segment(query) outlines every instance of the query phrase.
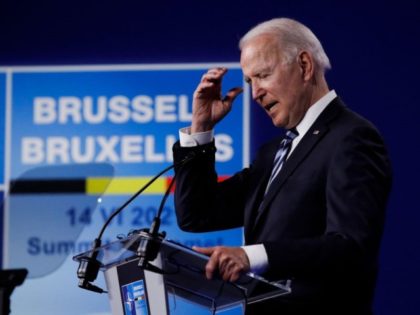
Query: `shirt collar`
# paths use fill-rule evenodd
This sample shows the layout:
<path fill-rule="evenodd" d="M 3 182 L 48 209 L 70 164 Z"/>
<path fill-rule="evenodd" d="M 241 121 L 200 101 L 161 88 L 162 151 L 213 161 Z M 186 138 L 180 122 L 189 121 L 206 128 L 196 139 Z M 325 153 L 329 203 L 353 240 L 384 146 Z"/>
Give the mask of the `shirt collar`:
<path fill-rule="evenodd" d="M 331 90 L 311 106 L 310 106 L 300 123 L 295 127 L 299 135 L 299 138 L 302 138 L 310 128 L 318 117 L 333 99 L 337 97 L 335 90 Z"/>

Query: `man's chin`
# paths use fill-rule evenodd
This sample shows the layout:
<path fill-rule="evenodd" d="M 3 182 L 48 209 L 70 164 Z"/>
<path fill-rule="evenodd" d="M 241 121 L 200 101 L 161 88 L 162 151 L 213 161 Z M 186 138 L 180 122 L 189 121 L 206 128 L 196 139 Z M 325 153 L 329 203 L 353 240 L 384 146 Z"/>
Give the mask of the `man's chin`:
<path fill-rule="evenodd" d="M 287 124 L 283 120 L 275 119 L 277 118 L 272 118 L 272 122 L 275 127 L 280 128 L 287 128 Z"/>

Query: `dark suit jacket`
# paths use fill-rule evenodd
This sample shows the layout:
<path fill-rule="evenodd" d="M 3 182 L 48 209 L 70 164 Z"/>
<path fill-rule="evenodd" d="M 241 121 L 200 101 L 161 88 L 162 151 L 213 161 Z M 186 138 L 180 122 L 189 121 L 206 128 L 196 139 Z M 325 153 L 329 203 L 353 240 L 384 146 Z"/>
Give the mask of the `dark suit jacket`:
<path fill-rule="evenodd" d="M 195 232 L 210 231 L 244 226 L 246 244 L 264 244 L 268 257 L 269 267 L 264 276 L 270 279 L 292 279 L 292 293 L 288 296 L 269 303 L 269 308 L 279 309 L 278 314 L 306 314 L 316 311 L 325 314 L 370 314 L 377 269 L 377 259 L 384 222 L 386 203 L 391 184 L 391 172 L 386 150 L 378 131 L 372 124 L 344 106 L 340 99 L 336 97 L 321 114 L 289 157 L 263 199 L 263 194 L 270 174 L 274 157 L 281 139 L 277 139 L 263 146 L 250 167 L 241 171 L 222 183 L 217 183 L 217 175 L 214 169 L 214 144 L 182 149 L 177 142 L 174 147 L 174 159 L 177 163 L 193 150 L 197 153 L 197 158 L 182 167 L 175 168 L 177 173 L 175 200 L 178 223 L 183 230 Z M 264 314 L 261 309 L 253 313 Z"/>

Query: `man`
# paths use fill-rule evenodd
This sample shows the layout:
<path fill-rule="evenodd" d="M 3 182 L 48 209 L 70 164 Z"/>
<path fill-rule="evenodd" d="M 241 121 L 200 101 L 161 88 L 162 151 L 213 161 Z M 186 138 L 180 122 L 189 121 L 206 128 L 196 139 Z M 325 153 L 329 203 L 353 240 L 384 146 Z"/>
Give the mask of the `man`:
<path fill-rule="evenodd" d="M 180 131 L 181 142 L 174 145 L 174 160 L 179 161 L 192 151 L 198 153 L 194 160 L 181 168 L 177 168 L 177 182 L 175 201 L 178 223 L 183 230 L 195 232 L 210 231 L 244 226 L 246 245 L 238 248 L 230 247 L 195 248 L 200 252 L 211 256 L 205 270 L 209 279 L 217 272 L 227 281 L 235 281 L 242 272 L 254 271 L 271 280 L 290 279 L 292 292 L 288 296 L 247 307 L 248 314 L 370 314 L 376 277 L 378 251 L 384 223 L 386 201 L 391 187 L 391 172 L 386 150 L 378 132 L 372 124 L 347 108 L 333 90 L 329 89 L 324 74 L 331 65 L 319 41 L 309 29 L 297 21 L 281 18 L 262 23 L 247 33 L 240 41 L 241 65 L 246 80 L 252 88 L 252 97 L 271 118 L 274 125 L 289 131 L 286 138 L 277 139 L 263 146 L 251 166 L 218 184 L 214 167 L 214 147 L 212 129 L 229 111 L 236 96 L 242 92 L 240 88 L 231 89 L 224 98 L 221 94 L 222 78 L 228 69 L 222 68 L 210 69 L 202 78 L 194 94 L 192 126 Z"/>

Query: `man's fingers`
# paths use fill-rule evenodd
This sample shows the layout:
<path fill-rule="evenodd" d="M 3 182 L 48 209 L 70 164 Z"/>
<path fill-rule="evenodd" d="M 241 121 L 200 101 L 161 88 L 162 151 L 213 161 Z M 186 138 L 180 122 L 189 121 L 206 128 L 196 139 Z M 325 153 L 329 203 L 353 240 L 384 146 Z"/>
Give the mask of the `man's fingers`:
<path fill-rule="evenodd" d="M 223 100 L 225 102 L 229 103 L 233 103 L 233 102 L 237 96 L 243 92 L 243 89 L 240 87 L 237 87 L 230 89 L 227 93 Z"/>
<path fill-rule="evenodd" d="M 208 70 L 202 77 L 201 82 L 213 82 L 220 81 L 223 76 L 227 71 L 227 68 L 215 68 Z"/>
<path fill-rule="evenodd" d="M 240 266 L 234 257 L 225 256 L 227 257 L 222 257 L 219 262 L 219 270 L 223 280 L 225 281 L 229 281 L 233 282 L 237 280 L 242 270 Z"/>
<path fill-rule="evenodd" d="M 214 273 L 218 267 L 218 258 L 216 255 L 212 255 L 209 260 L 205 267 L 206 278 L 208 279 L 212 279 Z"/>
<path fill-rule="evenodd" d="M 206 279 L 212 279 L 214 273 L 218 267 L 218 263 L 219 259 L 218 255 L 213 255 L 216 249 L 216 247 L 198 247 L 194 246 L 193 249 L 203 254 L 210 256 L 209 260 L 206 265 L 205 268 Z"/>
<path fill-rule="evenodd" d="M 208 279 L 212 279 L 214 273 L 218 265 L 218 257 L 211 254 L 215 251 L 215 247 L 203 247 L 193 246 L 193 250 L 194 250 L 200 253 L 210 256 L 208 263 L 207 263 L 205 268 L 206 278 Z"/>
<path fill-rule="evenodd" d="M 203 247 L 193 246 L 192 249 L 200 253 L 207 255 L 209 255 L 209 256 L 214 252 L 215 248 L 213 247 Z"/>
<path fill-rule="evenodd" d="M 230 281 L 235 282 L 240 276 L 240 274 L 249 270 L 249 264 L 248 259 L 243 249 L 239 248 L 232 248 L 220 246 L 216 246 L 214 247 L 193 247 L 194 250 L 200 253 L 210 256 L 209 260 L 206 265 L 205 272 L 207 279 L 212 279 L 215 272 L 218 271 L 220 275 L 224 281 Z"/>
<path fill-rule="evenodd" d="M 207 90 L 211 88 L 213 88 L 214 84 L 214 82 L 201 82 L 197 87 L 196 92 L 200 94 L 201 94 Z"/>

